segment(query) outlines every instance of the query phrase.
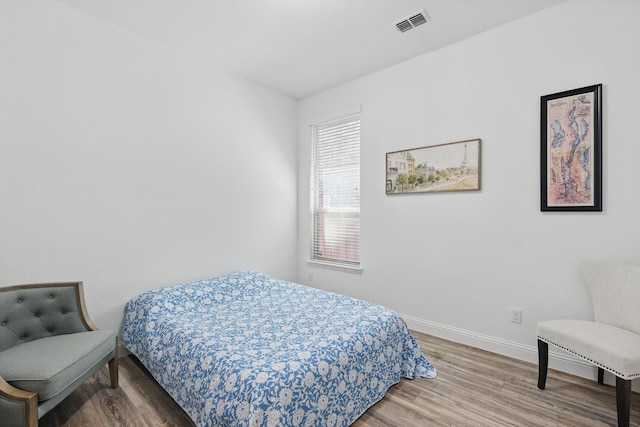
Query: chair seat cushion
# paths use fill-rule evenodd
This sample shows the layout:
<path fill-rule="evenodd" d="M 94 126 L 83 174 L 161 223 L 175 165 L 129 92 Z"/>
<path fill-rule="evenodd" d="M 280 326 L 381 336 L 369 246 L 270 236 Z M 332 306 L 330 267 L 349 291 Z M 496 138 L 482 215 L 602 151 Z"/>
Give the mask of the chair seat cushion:
<path fill-rule="evenodd" d="M 627 380 L 640 377 L 640 335 L 621 328 L 591 321 L 573 320 L 551 320 L 538 323 L 538 339 L 563 349 L 577 356 L 606 370 L 623 379 Z"/>
<path fill-rule="evenodd" d="M 91 369 L 115 348 L 115 339 L 112 331 L 107 330 L 92 331 L 47 337 L 28 342 L 12 347 L 0 352 L 0 374 L 8 383 L 20 389 L 38 393 L 38 401 L 44 401 L 53 397 Z"/>

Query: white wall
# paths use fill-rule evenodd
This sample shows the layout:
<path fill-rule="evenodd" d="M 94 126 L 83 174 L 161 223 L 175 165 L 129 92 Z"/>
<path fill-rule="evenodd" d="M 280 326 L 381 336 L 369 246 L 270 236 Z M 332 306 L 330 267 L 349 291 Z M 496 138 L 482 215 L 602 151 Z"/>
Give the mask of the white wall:
<path fill-rule="evenodd" d="M 252 269 L 292 280 L 296 277 L 296 211 L 297 193 L 296 101 L 201 63 L 188 62 L 152 42 L 56 1 L 1 1 L 0 14 L 0 286 L 47 281 L 84 280 L 88 308 L 96 325 L 119 330 L 126 300 L 147 289 L 194 280 L 241 269 Z"/>
<path fill-rule="evenodd" d="M 529 17 L 302 100 L 299 115 L 299 278 L 305 283 L 390 306 L 405 316 L 413 328 L 529 360 L 535 360 L 536 322 L 552 318 L 591 318 L 590 298 L 579 279 L 578 267 L 584 260 L 613 260 L 640 264 L 639 192 L 636 187 L 640 145 L 637 141 L 637 125 L 640 114 L 640 57 L 638 53 L 640 2 L 608 1 L 568 2 Z M 361 190 L 362 275 L 314 267 L 306 263 L 309 256 L 308 170 L 309 166 L 308 123 L 356 105 L 362 105 Z M 540 96 L 599 83 L 604 84 L 604 211 L 600 213 L 540 213 L 540 127 L 539 114 Z M 471 139 L 482 138 L 482 191 L 470 192 L 385 196 L 385 152 Z M 519 325 L 508 322 L 510 306 L 522 309 L 524 322 Z M 562 361 L 551 360 L 552 367 Z"/>
<path fill-rule="evenodd" d="M 535 325 L 539 319 L 591 316 L 590 300 L 578 277 L 578 264 L 596 258 L 638 263 L 640 193 L 634 189 L 640 145 L 635 142 L 640 68 L 637 52 L 639 3 L 630 1 L 568 2 L 538 14 L 303 100 L 299 106 L 299 133 L 296 129 L 296 102 L 206 64 L 190 62 L 156 44 L 55 1 L 10 1 L 0 1 L 0 286 L 41 281 L 84 280 L 88 306 L 97 325 L 118 329 L 127 299 L 149 288 L 249 268 L 387 305 L 402 313 L 414 328 L 524 358 L 535 358 Z M 362 105 L 362 275 L 308 266 L 308 122 Z M 540 213 L 539 208 L 539 96 L 597 83 L 604 83 L 604 213 Z M 483 188 L 481 192 L 385 196 L 385 152 L 479 137 L 483 140 Z M 510 306 L 523 309 L 523 325 L 508 323 Z"/>

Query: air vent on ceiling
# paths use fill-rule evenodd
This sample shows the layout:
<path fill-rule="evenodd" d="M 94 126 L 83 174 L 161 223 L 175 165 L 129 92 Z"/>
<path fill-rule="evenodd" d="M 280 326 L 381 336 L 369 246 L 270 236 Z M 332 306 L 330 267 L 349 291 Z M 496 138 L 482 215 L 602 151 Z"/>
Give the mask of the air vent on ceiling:
<path fill-rule="evenodd" d="M 393 24 L 400 32 L 405 32 L 416 27 L 425 23 L 428 21 L 428 16 L 424 10 L 420 10 L 412 15 L 397 22 Z"/>

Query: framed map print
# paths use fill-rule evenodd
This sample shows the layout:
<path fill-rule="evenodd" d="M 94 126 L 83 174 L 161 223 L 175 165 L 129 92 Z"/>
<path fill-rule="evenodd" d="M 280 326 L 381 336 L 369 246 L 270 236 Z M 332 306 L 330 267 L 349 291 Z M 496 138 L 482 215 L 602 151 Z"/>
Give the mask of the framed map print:
<path fill-rule="evenodd" d="M 541 211 L 602 211 L 602 84 L 571 90 L 541 97 Z"/>

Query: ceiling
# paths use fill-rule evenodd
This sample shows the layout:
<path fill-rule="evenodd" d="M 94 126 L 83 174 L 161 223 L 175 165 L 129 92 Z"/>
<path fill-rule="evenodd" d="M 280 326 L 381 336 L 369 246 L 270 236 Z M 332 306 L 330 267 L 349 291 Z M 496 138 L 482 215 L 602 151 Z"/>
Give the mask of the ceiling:
<path fill-rule="evenodd" d="M 440 48 L 560 3 L 565 0 L 60 0 L 66 4 L 157 42 L 200 61 L 206 61 L 292 97 L 298 99 Z M 424 9 L 429 18 L 427 23 L 403 33 L 399 32 L 393 24 Z"/>

